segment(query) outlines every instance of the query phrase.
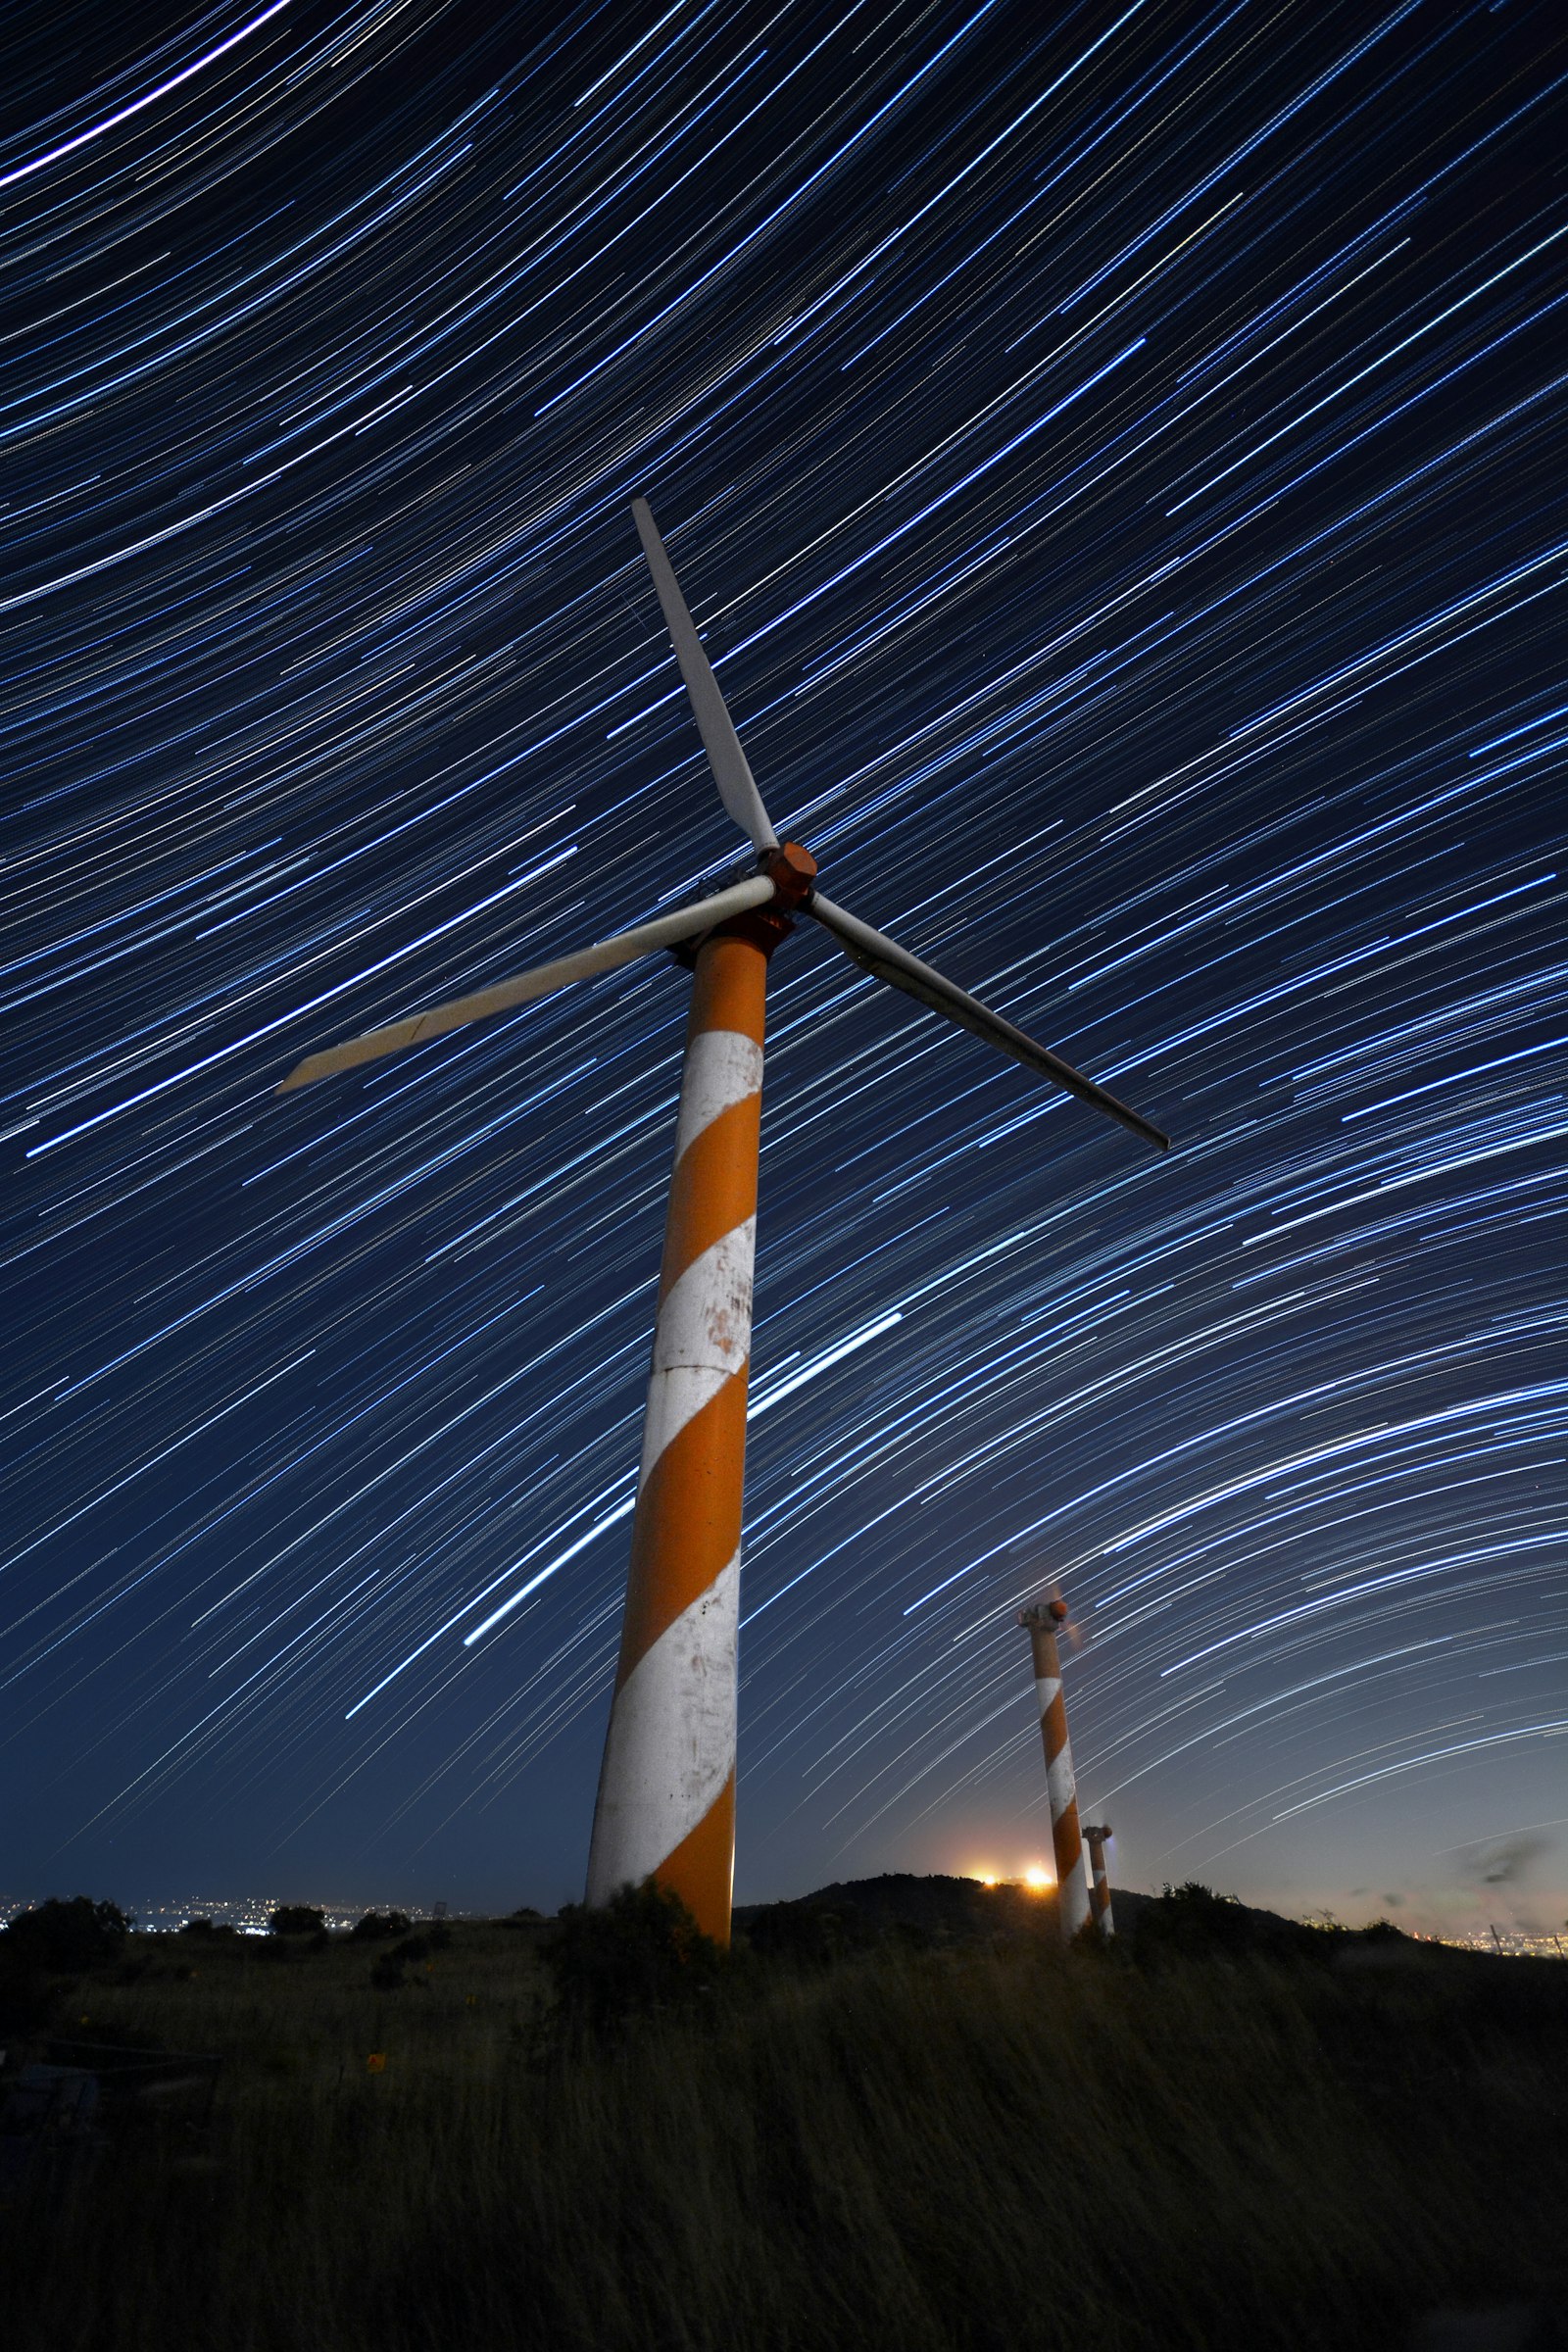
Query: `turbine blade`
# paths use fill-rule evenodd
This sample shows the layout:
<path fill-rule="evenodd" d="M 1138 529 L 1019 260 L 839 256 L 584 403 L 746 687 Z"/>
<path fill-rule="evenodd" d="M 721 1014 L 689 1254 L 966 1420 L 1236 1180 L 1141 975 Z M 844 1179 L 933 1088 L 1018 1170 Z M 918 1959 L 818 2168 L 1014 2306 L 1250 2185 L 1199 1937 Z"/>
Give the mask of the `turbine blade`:
<path fill-rule="evenodd" d="M 377 1059 L 501 1012 L 709 930 L 725 919 L 766 903 L 776 895 L 773 882 L 760 874 L 687 906 L 481 991 L 307 1056 L 275 1090 L 291 1091 L 365 1062 Z"/>
<path fill-rule="evenodd" d="M 805 907 L 834 934 L 844 952 L 859 966 L 938 1011 L 1026 1066 L 1047 1077 L 1162 1151 L 1170 1149 L 1170 1139 L 1145 1118 L 923 961 L 814 891 Z"/>
<path fill-rule="evenodd" d="M 776 838 L 732 721 L 677 582 L 646 499 L 639 497 L 632 501 L 632 512 L 707 756 L 726 810 L 760 852 L 778 847 Z"/>

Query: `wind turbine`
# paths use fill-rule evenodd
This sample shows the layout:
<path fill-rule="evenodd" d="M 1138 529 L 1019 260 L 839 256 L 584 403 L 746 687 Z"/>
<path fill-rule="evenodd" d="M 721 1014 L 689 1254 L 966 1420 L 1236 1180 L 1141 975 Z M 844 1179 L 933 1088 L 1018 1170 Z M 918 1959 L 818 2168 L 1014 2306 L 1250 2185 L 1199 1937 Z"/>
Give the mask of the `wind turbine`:
<path fill-rule="evenodd" d="M 1057 1917 L 1062 1939 L 1069 1941 L 1091 1917 L 1091 1897 L 1085 1862 L 1067 1723 L 1057 1635 L 1063 1631 L 1077 1647 L 1079 1637 L 1058 1588 L 1053 1587 L 1048 1599 L 1020 1611 L 1017 1625 L 1029 1633 L 1046 1765 L 1057 1890 Z"/>
<path fill-rule="evenodd" d="M 799 844 L 778 841 L 646 501 L 634 499 L 632 513 L 721 803 L 756 851 L 753 872 L 710 897 L 497 985 L 308 1056 L 281 1085 L 282 1092 L 407 1049 L 658 951 L 677 947 L 693 978 L 619 1662 L 598 1792 L 586 1892 L 592 1906 L 650 1876 L 679 1895 L 708 1936 L 728 1942 L 733 1870 L 737 1623 L 765 990 L 768 957 L 802 912 L 823 925 L 853 961 L 1162 1149 L 1169 1145 L 1161 1131 L 933 968 L 819 893 L 814 859 Z"/>
<path fill-rule="evenodd" d="M 1104 1849 L 1113 1833 L 1110 1825 L 1081 1824 L 1082 1836 L 1089 1850 L 1091 1875 L 1089 1893 L 1091 1914 L 1102 1938 L 1108 1941 L 1114 1935 L 1112 1899 Z"/>

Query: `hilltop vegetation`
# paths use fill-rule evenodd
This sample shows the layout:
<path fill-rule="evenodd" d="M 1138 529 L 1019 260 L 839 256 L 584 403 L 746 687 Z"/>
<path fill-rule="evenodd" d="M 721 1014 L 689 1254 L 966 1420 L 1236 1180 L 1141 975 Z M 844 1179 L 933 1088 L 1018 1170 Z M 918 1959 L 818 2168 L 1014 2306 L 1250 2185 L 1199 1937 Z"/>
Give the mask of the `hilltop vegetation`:
<path fill-rule="evenodd" d="M 1249 2352 L 1319 2342 L 1390 2352 L 1433 2307 L 1551 2292 L 1568 2180 L 1568 1968 L 1427 1952 L 1399 1937 L 1339 1936 L 1278 1949 L 1200 1889 L 1148 1906 L 1118 1953 L 1058 1949 L 1049 1903 L 1003 1901 L 956 1932 L 929 1881 L 922 1923 L 875 1882 L 749 1917 L 753 1949 L 726 1963 L 658 1912 L 612 1929 L 611 1953 L 586 1922 L 455 1923 L 444 1946 L 402 1955 L 377 1937 L 130 1937 L 44 1986 L 54 2042 L 218 2053 L 223 2061 L 211 2122 L 158 2103 L 104 2117 L 95 2151 L 18 2191 L 0 2220 L 7 2329 L 27 2351 L 424 2352 L 458 2342 L 483 2352 L 990 2352 L 1093 2341 L 1112 2352 Z"/>

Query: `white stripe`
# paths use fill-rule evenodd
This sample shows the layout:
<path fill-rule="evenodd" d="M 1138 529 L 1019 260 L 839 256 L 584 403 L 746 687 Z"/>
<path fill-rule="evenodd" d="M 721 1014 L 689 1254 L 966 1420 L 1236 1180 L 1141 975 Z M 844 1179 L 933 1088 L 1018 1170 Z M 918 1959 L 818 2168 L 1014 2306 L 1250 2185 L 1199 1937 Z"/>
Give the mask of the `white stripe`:
<path fill-rule="evenodd" d="M 671 1287 L 659 1310 L 647 1402 L 641 1478 L 645 1481 L 658 1459 L 694 1414 L 747 1363 L 750 1351 L 756 1219 L 750 1217 L 700 1254 Z"/>
<path fill-rule="evenodd" d="M 1060 1915 L 1063 1936 L 1069 1937 L 1090 1918 L 1089 1896 L 1081 1858 L 1062 1884 L 1059 1892 Z"/>
<path fill-rule="evenodd" d="M 733 1372 L 748 1358 L 750 1344 L 756 1217 L 749 1217 L 716 1240 L 684 1269 L 665 1295 L 658 1313 L 653 1361 L 656 1372 L 695 1363 Z"/>
<path fill-rule="evenodd" d="M 676 1165 L 697 1138 L 724 1111 L 761 1090 L 763 1050 L 744 1033 L 720 1029 L 703 1030 L 689 1041 L 685 1057 L 675 1148 Z"/>
<path fill-rule="evenodd" d="M 1060 1677 L 1036 1677 L 1036 1688 L 1040 1710 L 1043 1717 L 1062 1688 Z"/>
<path fill-rule="evenodd" d="M 622 1885 L 638 1884 L 668 1857 L 710 1809 L 733 1770 L 736 1740 L 736 1656 L 740 1563 L 739 1550 L 710 1586 L 665 1630 L 635 1666 L 613 1701 L 596 1811 L 586 1897 L 590 1905 L 604 1904 Z"/>
<path fill-rule="evenodd" d="M 1059 1819 L 1076 1800 L 1076 1788 L 1070 1749 L 1064 1746 L 1055 1756 L 1048 1759 L 1047 1774 L 1050 1809 L 1053 1821 Z"/>

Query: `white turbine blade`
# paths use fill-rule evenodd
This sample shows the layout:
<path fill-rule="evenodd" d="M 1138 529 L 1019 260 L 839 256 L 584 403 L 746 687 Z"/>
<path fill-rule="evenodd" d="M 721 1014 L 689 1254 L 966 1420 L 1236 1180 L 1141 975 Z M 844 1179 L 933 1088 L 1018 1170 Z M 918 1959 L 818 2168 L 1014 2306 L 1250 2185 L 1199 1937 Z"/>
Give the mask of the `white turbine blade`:
<path fill-rule="evenodd" d="M 501 1012 L 709 930 L 728 918 L 764 904 L 776 895 L 773 881 L 759 874 L 704 900 L 481 991 L 312 1054 L 300 1063 L 275 1091 L 290 1091 L 362 1063 L 380 1058 Z"/>
<path fill-rule="evenodd" d="M 805 907 L 835 935 L 842 949 L 857 964 L 956 1022 L 1024 1065 L 1044 1075 L 1161 1150 L 1170 1149 L 1170 1139 L 1150 1122 L 1000 1015 L 890 939 L 813 891 Z"/>
<path fill-rule="evenodd" d="M 760 852 L 779 846 L 737 734 L 681 592 L 646 499 L 634 498 L 632 512 L 709 761 L 726 810 Z"/>

